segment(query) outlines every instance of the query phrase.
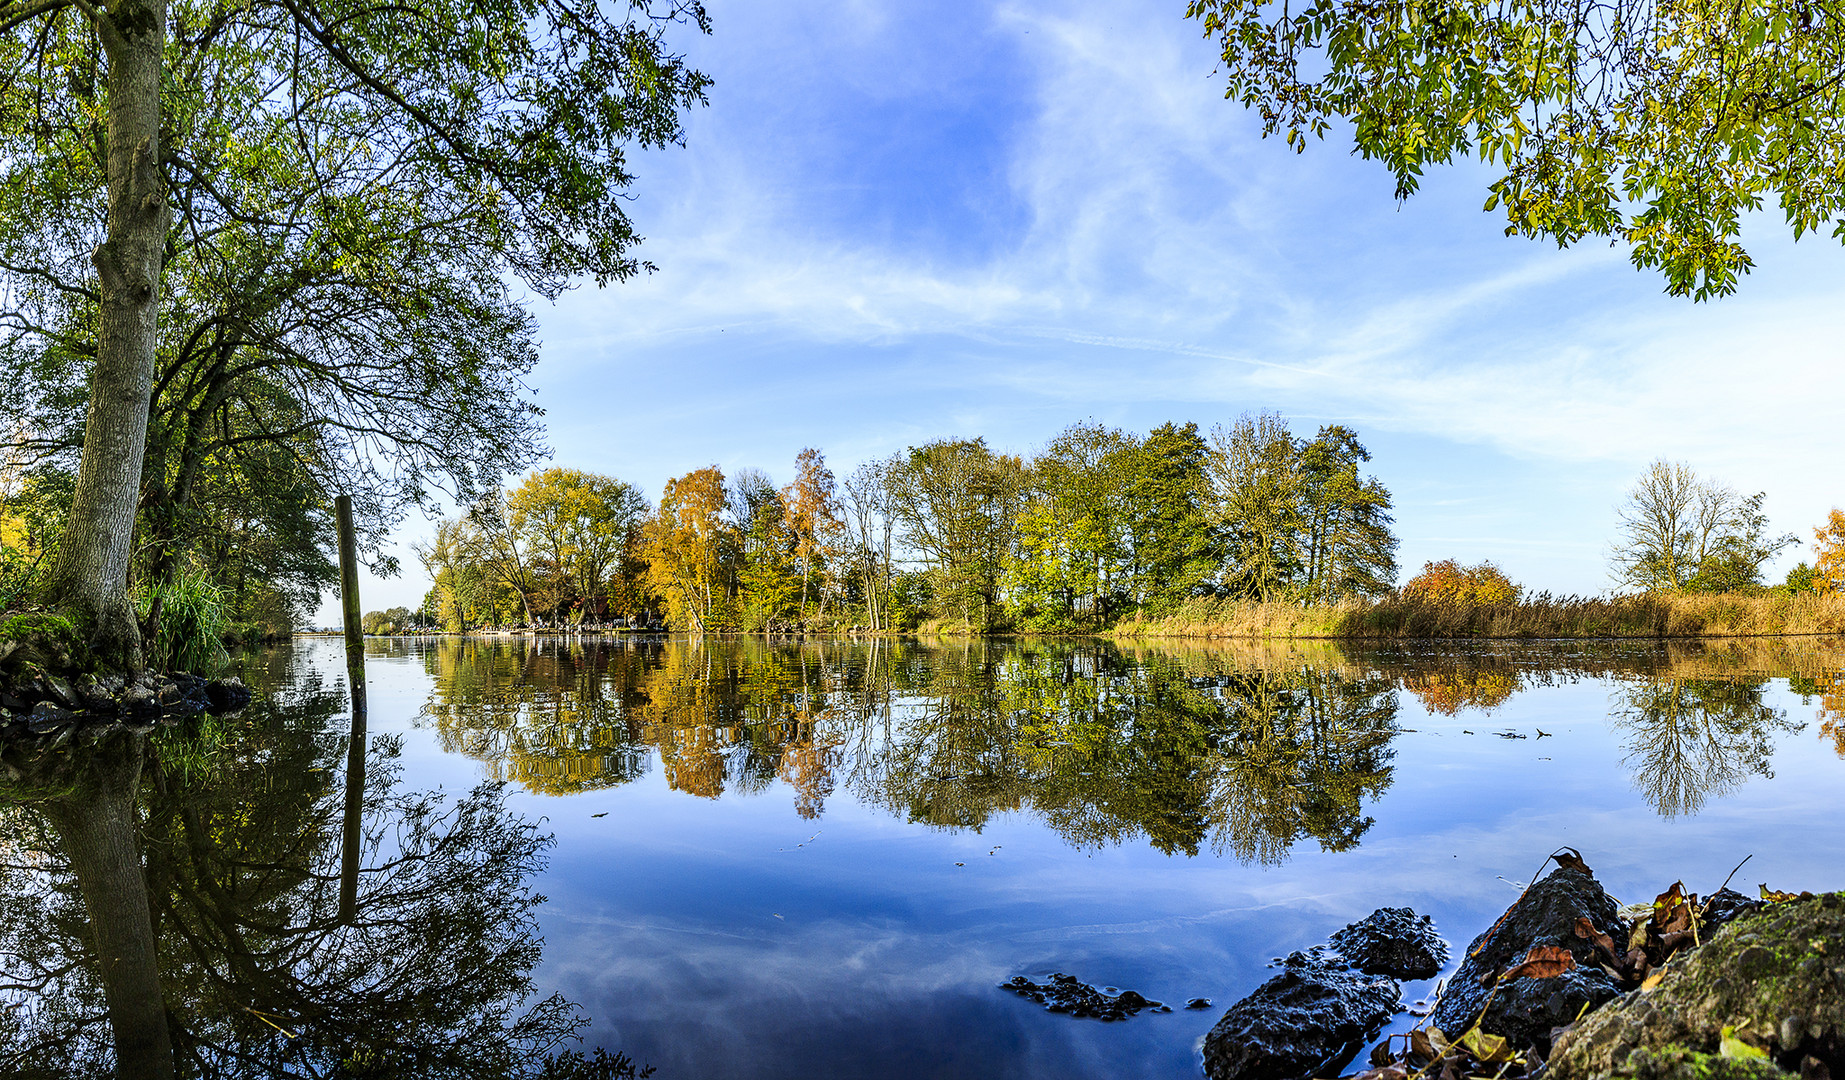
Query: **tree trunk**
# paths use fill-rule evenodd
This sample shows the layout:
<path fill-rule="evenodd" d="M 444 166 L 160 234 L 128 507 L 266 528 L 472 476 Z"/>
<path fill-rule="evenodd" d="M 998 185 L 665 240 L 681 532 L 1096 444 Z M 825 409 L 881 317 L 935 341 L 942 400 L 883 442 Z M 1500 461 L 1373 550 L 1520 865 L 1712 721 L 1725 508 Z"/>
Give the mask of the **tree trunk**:
<path fill-rule="evenodd" d="M 42 804 L 42 811 L 57 831 L 84 900 L 115 1043 L 118 1076 L 166 1080 L 176 1075 L 160 982 L 150 905 L 134 817 L 144 741 L 140 736 L 122 735 L 97 745 L 83 764 L 76 793 Z"/>
<path fill-rule="evenodd" d="M 108 56 L 107 180 L 108 204 L 105 241 L 92 254 L 101 281 L 96 362 L 92 371 L 83 452 L 65 536 L 44 595 L 84 623 L 98 658 L 133 671 L 143 666 L 140 636 L 127 590 L 128 567 L 145 449 L 157 335 L 157 313 L 164 244 L 170 216 L 160 169 L 162 55 L 166 26 L 165 0 L 124 0 L 97 19 L 98 32 Z"/>

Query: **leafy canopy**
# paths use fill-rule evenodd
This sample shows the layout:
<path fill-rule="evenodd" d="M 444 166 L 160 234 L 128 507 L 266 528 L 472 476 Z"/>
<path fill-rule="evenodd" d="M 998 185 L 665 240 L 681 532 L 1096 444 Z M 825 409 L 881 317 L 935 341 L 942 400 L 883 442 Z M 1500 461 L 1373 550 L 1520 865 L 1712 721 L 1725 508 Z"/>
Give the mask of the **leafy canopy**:
<path fill-rule="evenodd" d="M 1282 132 L 1297 153 L 1340 120 L 1350 124 L 1356 152 L 1386 164 L 1401 200 L 1416 191 L 1426 167 L 1475 156 L 1503 173 L 1491 184 L 1486 210 L 1502 209 L 1508 234 L 1550 238 L 1563 246 L 1598 237 L 1628 244 L 1635 267 L 1660 271 L 1669 294 L 1702 300 L 1730 293 L 1754 263 L 1738 240 L 1745 215 L 1774 202 L 1797 237 L 1824 229 L 1845 240 L 1845 24 L 1834 10 L 1802 0 L 1313 0 L 1189 0 L 1186 11 L 1220 47 L 1228 79 L 1227 95 L 1260 114 L 1266 134 Z"/>

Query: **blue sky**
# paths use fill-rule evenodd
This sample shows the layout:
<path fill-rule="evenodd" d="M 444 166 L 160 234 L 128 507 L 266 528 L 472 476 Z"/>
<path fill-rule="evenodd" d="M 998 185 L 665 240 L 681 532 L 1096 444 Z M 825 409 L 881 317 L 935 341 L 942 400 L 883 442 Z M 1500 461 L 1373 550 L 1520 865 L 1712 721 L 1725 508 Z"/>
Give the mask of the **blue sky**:
<path fill-rule="evenodd" d="M 657 498 L 664 479 L 707 464 L 761 467 L 783 483 L 800 448 L 818 446 L 842 476 L 859 461 L 937 437 L 982 435 L 999 448 L 1026 453 L 1083 418 L 1143 431 L 1169 419 L 1210 425 L 1272 408 L 1304 434 L 1329 421 L 1356 427 L 1395 503 L 1405 574 L 1432 558 L 1493 559 L 1531 588 L 1602 592 L 1617 502 L 1651 459 L 1681 460 L 1746 492 L 1763 491 L 1774 527 L 1803 537 L 1845 498 L 1845 305 L 1845 250 L 1825 236 L 1795 245 L 1776 217 L 1763 216 L 1745 238 L 1760 267 L 1735 297 L 1701 306 L 1668 297 L 1619 250 L 1593 244 L 1571 250 L 1503 236 L 1503 219 L 1481 211 L 1491 174 L 1474 164 L 1439 170 L 1402 206 L 1381 166 L 1352 157 L 1337 134 L 1297 157 L 1224 96 L 1214 53 L 1175 0 L 926 4 L 909 0 L 710 0 L 714 34 L 684 45 L 715 81 L 708 106 L 689 118 L 687 146 L 638 158 L 632 210 L 657 274 L 537 305 L 544 355 L 534 381 L 558 463 L 617 475 Z M 365 608 L 416 603 L 428 583 L 406 547 L 431 527 L 416 517 L 403 524 L 405 576 L 365 584 Z"/>

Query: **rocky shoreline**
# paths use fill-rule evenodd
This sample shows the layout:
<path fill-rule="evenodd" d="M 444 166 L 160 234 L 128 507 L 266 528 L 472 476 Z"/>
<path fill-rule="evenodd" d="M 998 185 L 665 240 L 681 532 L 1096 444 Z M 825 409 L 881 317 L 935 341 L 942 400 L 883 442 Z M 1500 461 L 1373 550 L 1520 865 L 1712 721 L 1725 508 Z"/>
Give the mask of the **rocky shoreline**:
<path fill-rule="evenodd" d="M 250 702 L 250 691 L 238 676 L 214 679 L 181 672 L 162 673 L 146 671 L 130 676 L 115 672 L 82 670 L 69 626 L 58 617 L 16 616 L 0 629 L 0 744 L 9 750 L 0 760 L 11 779 L 19 779 L 19 763 L 10 759 L 22 752 L 29 755 L 57 750 L 73 739 L 95 741 L 121 730 L 145 732 L 162 723 L 171 723 L 202 713 L 221 714 L 241 709 Z"/>
<path fill-rule="evenodd" d="M 1376 1044 L 1356 1073 L 1347 1068 L 1403 1007 L 1398 978 L 1429 978 L 1446 963 L 1447 952 L 1426 919 L 1406 909 L 1383 909 L 1333 935 L 1329 944 L 1286 957 L 1284 970 L 1228 1009 L 1204 1039 L 1203 1066 L 1209 1080 L 1301 1080 L 1345 1074 L 1355 1080 L 1603 1080 L 1845 1080 L 1845 894 L 1747 897 L 1726 887 L 1702 900 L 1676 884 L 1649 904 L 1620 910 L 1573 851 L 1551 874 L 1529 886 L 1499 920 L 1471 941 L 1457 970 L 1441 985 L 1434 1008 L 1414 1029 Z"/>

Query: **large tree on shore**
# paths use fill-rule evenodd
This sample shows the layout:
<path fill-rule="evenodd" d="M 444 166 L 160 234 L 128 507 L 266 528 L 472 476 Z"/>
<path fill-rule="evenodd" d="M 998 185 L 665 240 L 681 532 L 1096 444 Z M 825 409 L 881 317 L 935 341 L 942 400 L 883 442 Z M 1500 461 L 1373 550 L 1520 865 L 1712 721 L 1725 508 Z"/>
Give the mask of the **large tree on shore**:
<path fill-rule="evenodd" d="M 218 376 L 265 356 L 272 380 L 306 410 L 291 424 L 248 409 L 253 439 L 340 429 L 333 451 L 348 474 L 400 459 L 393 421 L 409 401 L 432 413 L 494 376 L 494 362 L 445 364 L 441 348 L 367 351 L 394 309 L 410 343 L 452 309 L 512 322 L 507 348 L 530 348 L 508 280 L 552 296 L 574 279 L 620 280 L 642 269 L 621 197 L 631 182 L 625 150 L 679 140 L 681 111 L 702 98 L 707 79 L 669 51 L 664 36 L 674 24 L 707 25 L 697 0 L 634 0 L 622 6 L 552 0 L 370 5 L 344 0 L 0 0 L 0 269 L 10 280 L 0 331 L 5 347 L 87 368 L 85 425 L 68 528 L 42 598 L 80 619 L 102 658 L 138 667 L 142 648 L 127 589 L 164 319 L 175 298 L 166 271 L 185 264 L 205 283 L 188 298 L 200 315 L 183 332 L 209 343 L 186 368 L 206 390 L 184 413 L 208 425 L 220 411 L 198 406 L 234 383 Z M 417 499 L 427 476 L 466 459 L 428 426 L 412 441 L 428 452 L 401 480 L 400 494 Z"/>

